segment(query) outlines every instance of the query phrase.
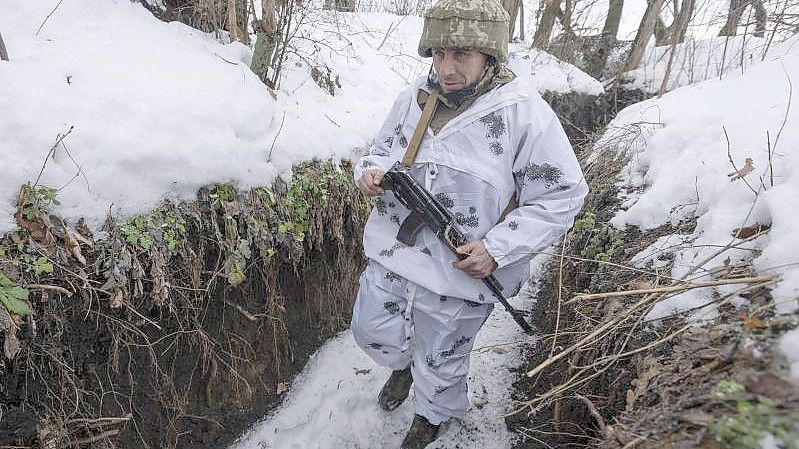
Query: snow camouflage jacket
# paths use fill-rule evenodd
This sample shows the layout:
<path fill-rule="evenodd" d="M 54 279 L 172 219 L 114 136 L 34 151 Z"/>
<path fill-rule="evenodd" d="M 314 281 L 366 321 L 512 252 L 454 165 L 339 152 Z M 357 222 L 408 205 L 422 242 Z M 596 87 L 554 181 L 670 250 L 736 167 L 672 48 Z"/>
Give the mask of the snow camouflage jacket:
<path fill-rule="evenodd" d="M 471 241 L 481 239 L 498 265 L 495 275 L 503 286 L 505 297 L 514 295 L 529 274 L 529 260 L 566 232 L 582 205 L 588 188 L 572 148 L 556 115 L 533 87 L 522 79 L 517 79 L 483 94 L 467 110 L 447 123 L 436 136 L 429 128 L 421 145 L 411 172 L 444 206 L 450 208 L 460 227 Z M 386 290 L 394 291 L 394 281 L 402 277 L 438 294 L 480 303 L 490 303 L 497 301 L 483 283 L 451 265 L 456 256 L 426 227 L 421 230 L 413 247 L 407 247 L 396 240 L 397 230 L 410 212 L 389 191 L 376 199 L 364 231 L 364 251 L 371 263 L 376 262 L 382 271 L 379 281 Z M 416 98 L 418 89 L 426 89 L 424 76 L 398 96 L 368 154 L 356 162 L 354 174 L 357 181 L 367 168 L 388 171 L 395 162 L 402 159 L 421 114 Z M 519 205 L 499 223 L 500 216 L 515 192 Z"/>

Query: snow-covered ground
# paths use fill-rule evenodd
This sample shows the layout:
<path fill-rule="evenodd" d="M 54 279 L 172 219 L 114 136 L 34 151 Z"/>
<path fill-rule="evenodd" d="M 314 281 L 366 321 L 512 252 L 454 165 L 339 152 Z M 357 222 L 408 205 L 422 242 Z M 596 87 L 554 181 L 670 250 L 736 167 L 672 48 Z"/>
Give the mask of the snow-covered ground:
<path fill-rule="evenodd" d="M 721 79 L 728 75 L 744 73 L 748 68 L 765 60 L 774 60 L 792 51 L 790 46 L 775 43 L 768 38 L 763 38 L 744 35 L 729 37 L 710 37 L 694 40 L 690 40 L 675 46 L 673 59 L 671 45 L 655 47 L 652 40 L 638 68 L 624 74 L 628 87 L 655 93 L 660 92 L 663 80 L 668 72 L 668 80 L 664 92 L 710 79 Z"/>
<path fill-rule="evenodd" d="M 397 93 L 416 77 L 427 72 L 430 63 L 416 54 L 421 18 L 380 13 L 346 14 L 317 11 L 295 41 L 301 57 L 291 56 L 284 68 L 279 90 L 273 95 L 248 68 L 252 53 L 244 44 L 222 44 L 210 36 L 184 25 L 158 21 L 140 5 L 126 0 L 69 0 L 54 10 L 52 2 L 0 0 L 0 26 L 11 60 L 0 64 L 0 158 L 6 170 L 0 180 L 0 233 L 14 229 L 13 215 L 17 193 L 22 183 L 35 183 L 43 165 L 47 164 L 38 184 L 58 189 L 59 204 L 54 211 L 73 223 L 84 216 L 94 228 L 111 212 L 118 218 L 150 210 L 165 197 L 192 198 L 199 186 L 226 181 L 242 188 L 270 184 L 278 174 L 288 173 L 294 163 L 313 158 L 350 158 L 354 149 L 368 145 Z M 555 64 L 535 51 L 520 49 L 514 67 L 545 89 L 574 89 L 595 92 L 602 86 L 566 63 Z M 332 97 L 311 80 L 309 63 L 321 68 L 340 83 Z M 47 158 L 59 136 L 67 134 Z"/>
<path fill-rule="evenodd" d="M 325 344 L 313 357 L 302 373 L 295 379 L 282 406 L 242 437 L 231 449 L 369 449 L 398 447 L 410 425 L 414 412 L 412 396 L 396 410 L 387 413 L 380 409 L 376 401 L 379 390 L 388 378 L 391 370 L 376 365 L 354 342 L 350 331 L 346 331 Z M 520 329 L 507 312 L 498 304 L 491 316 L 477 336 L 471 356 L 471 368 L 469 376 L 469 396 L 471 407 L 463 420 L 447 423 L 434 447 L 438 449 L 509 449 L 515 437 L 506 428 L 503 416 L 514 409 L 510 397 L 511 385 L 519 375 L 512 371 L 522 364 L 522 350 L 534 341 Z M 526 288 L 520 296 L 509 300 L 516 308 L 530 309 L 535 293 L 534 288 Z M 540 256 L 533 260 L 534 273 L 540 270 L 548 257 Z"/>
<path fill-rule="evenodd" d="M 597 151 L 624 151 L 632 158 L 623 172 L 621 185 L 626 192 L 624 206 L 611 222 L 616 226 L 636 225 L 646 230 L 692 218 L 697 220 L 696 230 L 691 235 L 666 235 L 633 259 L 637 265 L 659 270 L 666 264 L 658 256 L 668 254 L 672 263 L 670 277 L 699 281 L 711 280 L 731 267 L 752 264 L 760 276 L 777 276 L 772 292 L 775 311 L 783 314 L 796 313 L 799 308 L 799 228 L 795 223 L 799 202 L 799 159 L 796 150 L 799 145 L 799 110 L 795 102 L 794 81 L 799 79 L 799 38 L 774 46 L 764 61 L 722 77 L 677 89 L 662 96 L 629 107 L 619 113 L 597 145 Z M 650 314 L 650 320 L 707 305 L 715 298 L 736 292 L 742 286 L 729 285 L 720 287 L 695 289 L 671 297 L 657 304 Z M 782 338 L 780 348 L 790 363 L 792 375 L 796 377 L 799 357 L 799 338 L 794 330 Z M 746 242 L 733 236 L 738 228 L 771 227 L 767 232 Z M 697 318 L 714 317 L 712 305 L 694 313 Z M 738 296 L 731 303 L 744 309 L 750 302 Z M 728 244 L 731 248 L 720 252 Z"/>

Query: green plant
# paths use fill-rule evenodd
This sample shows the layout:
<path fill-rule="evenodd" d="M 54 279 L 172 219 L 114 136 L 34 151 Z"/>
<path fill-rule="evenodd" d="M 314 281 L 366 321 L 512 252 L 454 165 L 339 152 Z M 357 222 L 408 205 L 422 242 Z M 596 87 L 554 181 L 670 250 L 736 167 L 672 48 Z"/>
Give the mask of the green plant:
<path fill-rule="evenodd" d="M 36 217 L 45 212 L 50 205 L 61 205 L 57 198 L 58 189 L 52 188 L 45 186 L 37 186 L 33 187 L 26 184 L 23 188 L 23 198 L 21 206 L 22 215 L 27 220 L 34 220 Z"/>
<path fill-rule="evenodd" d="M 143 215 L 138 215 L 124 222 L 120 228 L 120 230 L 128 243 L 146 250 L 152 248 L 153 240 L 149 232 L 154 226 L 151 218 Z"/>
<path fill-rule="evenodd" d="M 120 228 L 122 234 L 128 243 L 146 250 L 150 249 L 154 245 L 155 238 L 159 233 L 162 240 L 169 250 L 174 250 L 177 246 L 181 236 L 186 235 L 186 222 L 181 216 L 171 209 L 162 208 L 155 210 L 147 215 L 138 215 L 131 218 L 124 222 Z"/>
<path fill-rule="evenodd" d="M 596 223 L 596 216 L 592 213 L 586 213 L 583 217 L 575 222 L 574 230 L 577 241 L 586 241 L 585 245 L 580 252 L 581 256 L 587 259 L 603 261 L 609 261 L 618 255 L 624 244 L 622 231 L 617 230 L 607 223 Z"/>
<path fill-rule="evenodd" d="M 32 313 L 28 303 L 29 291 L 18 286 L 1 272 L 0 274 L 0 301 L 7 310 L 18 315 L 28 315 Z"/>
<path fill-rule="evenodd" d="M 769 434 L 782 441 L 788 449 L 799 449 L 799 430 L 796 429 L 795 424 L 799 419 L 799 413 L 778 409 L 773 400 L 765 397 L 760 397 L 750 401 L 741 400 L 736 403 L 736 414 L 731 416 L 725 416 L 715 423 L 711 427 L 717 438 L 726 442 L 735 449 L 746 449 L 760 446 L 760 441 Z"/>
<path fill-rule="evenodd" d="M 713 396 L 720 398 L 726 398 L 745 392 L 744 386 L 734 381 L 722 380 L 716 386 L 712 391 Z"/>
<path fill-rule="evenodd" d="M 235 190 L 233 186 L 226 184 L 216 184 L 211 190 L 208 197 L 212 199 L 212 208 L 217 211 L 221 210 L 222 206 L 226 203 L 232 201 L 235 197 Z"/>
<path fill-rule="evenodd" d="M 33 261 L 32 266 L 34 273 L 38 276 L 45 274 L 49 274 L 53 273 L 54 268 L 52 262 L 46 257 L 40 256 Z"/>

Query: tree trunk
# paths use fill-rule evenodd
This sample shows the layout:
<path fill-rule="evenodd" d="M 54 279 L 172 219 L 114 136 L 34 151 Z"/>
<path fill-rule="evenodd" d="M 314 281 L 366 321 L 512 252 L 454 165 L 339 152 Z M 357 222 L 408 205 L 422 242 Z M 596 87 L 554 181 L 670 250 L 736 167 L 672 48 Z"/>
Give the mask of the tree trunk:
<path fill-rule="evenodd" d="M 693 15 L 695 7 L 695 0 L 683 0 L 682 9 L 678 18 L 676 19 L 679 26 L 678 25 L 674 31 L 677 33 L 678 41 L 679 43 L 683 43 L 685 40 L 687 29 Z"/>
<path fill-rule="evenodd" d="M 655 46 L 662 46 L 667 45 L 670 41 L 669 37 L 671 33 L 671 28 L 666 26 L 660 14 L 657 19 L 654 31 L 655 39 Z"/>
<path fill-rule="evenodd" d="M 4 42 L 2 38 L 2 34 L 0 34 L 0 60 L 9 61 L 8 53 L 7 52 Z"/>
<path fill-rule="evenodd" d="M 585 52 L 584 57 L 586 62 L 585 71 L 594 78 L 600 79 L 606 66 L 608 57 L 612 49 L 617 44 L 617 37 L 623 6 L 623 0 L 610 0 L 608 7 L 608 11 L 601 35 L 597 39 L 593 51 Z"/>
<path fill-rule="evenodd" d="M 742 0 L 730 0 L 728 16 L 725 24 L 720 31 L 718 35 L 721 36 L 734 36 L 737 34 L 737 30 L 743 10 L 747 4 Z"/>
<path fill-rule="evenodd" d="M 519 13 L 521 2 L 520 0 L 502 0 L 502 4 L 505 9 L 508 13 L 510 17 L 509 24 L 509 41 L 512 41 L 515 31 L 515 27 L 516 23 Z"/>
<path fill-rule="evenodd" d="M 542 2 L 541 17 L 533 39 L 533 47 L 541 49 L 545 49 L 548 47 L 555 20 L 560 13 L 560 0 L 545 0 Z"/>
<path fill-rule="evenodd" d="M 754 35 L 757 37 L 764 37 L 766 27 L 767 15 L 766 9 L 764 7 L 762 0 L 748 0 L 754 10 L 756 19 L 756 29 Z"/>
<path fill-rule="evenodd" d="M 766 27 L 767 13 L 763 5 L 762 0 L 730 0 L 729 11 L 725 25 L 719 32 L 719 36 L 733 36 L 737 35 L 737 29 L 744 11 L 747 6 L 751 5 L 755 13 L 756 23 L 756 27 L 755 36 L 759 37 L 763 37 Z"/>
<path fill-rule="evenodd" d="M 242 31 L 239 25 L 240 19 L 240 15 L 236 4 L 238 0 L 227 0 L 227 12 L 226 25 L 232 40 L 241 42 L 248 46 L 249 42 L 249 37 L 246 31 Z M 246 8 L 242 11 L 246 17 Z"/>
<path fill-rule="evenodd" d="M 642 59 L 648 43 L 654 31 L 655 25 L 664 1 L 665 0 L 648 0 L 647 8 L 639 26 L 638 31 L 635 38 L 625 67 L 625 71 L 630 71 L 638 68 Z"/>
<path fill-rule="evenodd" d="M 671 45 L 670 53 L 666 71 L 663 78 L 659 89 L 658 96 L 662 96 L 667 89 L 669 80 L 673 66 L 678 43 L 683 41 L 685 32 L 693 11 L 693 0 L 683 0 L 682 10 L 677 17 L 675 17 L 674 22 L 671 27 L 672 28 Z"/>
<path fill-rule="evenodd" d="M 263 0 L 262 5 L 262 18 L 256 30 L 257 35 L 251 65 L 251 69 L 264 83 L 268 78 L 268 73 L 272 62 L 276 44 L 276 6 L 274 0 Z"/>
<path fill-rule="evenodd" d="M 613 36 L 614 41 L 618 34 L 624 2 L 624 0 L 610 0 L 608 8 L 608 12 L 606 18 L 603 28 L 602 34 L 606 36 Z"/>

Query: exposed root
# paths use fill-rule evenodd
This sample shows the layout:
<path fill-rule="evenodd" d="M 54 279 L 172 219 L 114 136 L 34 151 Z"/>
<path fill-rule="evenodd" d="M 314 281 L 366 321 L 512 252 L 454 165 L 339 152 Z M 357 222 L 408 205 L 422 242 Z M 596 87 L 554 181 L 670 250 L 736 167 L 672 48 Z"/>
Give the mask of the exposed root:
<path fill-rule="evenodd" d="M 96 240 L 83 225 L 73 229 L 46 210 L 54 198 L 52 189 L 22 187 L 17 218 L 21 230 L 0 239 L 0 271 L 24 292 L 30 313 L 20 308 L 8 315 L 14 320 L 0 327 L 0 339 L 19 342 L 17 353 L 0 356 L 0 431 L 9 415 L 2 410 L 19 407 L 30 411 L 29 422 L 7 422 L 12 428 L 33 430 L 0 435 L 0 446 L 35 443 L 41 447 L 157 447 L 222 446 L 279 399 L 276 386 L 289 380 L 321 341 L 346 326 L 363 262 L 359 236 L 369 206 L 353 188 L 349 168 L 318 162 L 297 166 L 292 180 L 276 182 L 273 188 L 242 192 L 223 184 L 200 190 L 196 201 L 177 204 L 167 202 L 151 213 L 122 221 L 108 220 L 103 240 Z"/>

